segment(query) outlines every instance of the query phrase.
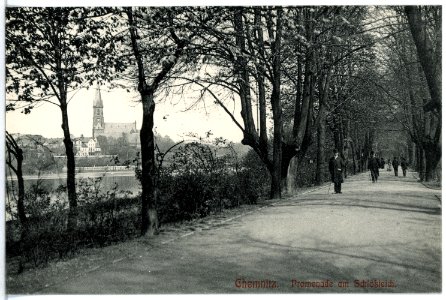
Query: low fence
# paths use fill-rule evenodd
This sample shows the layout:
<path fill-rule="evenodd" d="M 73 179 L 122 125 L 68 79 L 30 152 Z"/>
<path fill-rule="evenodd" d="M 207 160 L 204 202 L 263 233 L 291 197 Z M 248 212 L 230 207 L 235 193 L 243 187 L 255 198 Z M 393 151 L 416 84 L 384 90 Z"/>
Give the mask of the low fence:
<path fill-rule="evenodd" d="M 136 167 L 134 165 L 124 166 L 118 166 L 112 165 L 114 166 L 103 166 L 83 167 L 76 167 L 75 170 L 76 173 L 94 172 L 98 172 L 117 171 L 121 171 L 134 170 Z M 63 167 L 62 169 L 63 173 L 67 171 L 66 167 Z"/>

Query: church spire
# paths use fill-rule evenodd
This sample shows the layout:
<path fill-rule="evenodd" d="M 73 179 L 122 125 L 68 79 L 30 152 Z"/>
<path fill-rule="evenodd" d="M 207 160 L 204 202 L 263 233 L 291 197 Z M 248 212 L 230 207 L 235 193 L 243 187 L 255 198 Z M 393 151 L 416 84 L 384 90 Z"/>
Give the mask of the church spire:
<path fill-rule="evenodd" d="M 97 84 L 96 91 L 96 93 L 93 104 L 93 119 L 92 134 L 93 138 L 95 138 L 99 135 L 103 134 L 105 125 L 104 121 L 103 112 L 103 104 L 99 84 Z"/>
<path fill-rule="evenodd" d="M 103 108 L 103 104 L 100 90 L 100 86 L 101 85 L 97 84 L 96 89 L 96 93 L 93 104 L 93 107 Z"/>

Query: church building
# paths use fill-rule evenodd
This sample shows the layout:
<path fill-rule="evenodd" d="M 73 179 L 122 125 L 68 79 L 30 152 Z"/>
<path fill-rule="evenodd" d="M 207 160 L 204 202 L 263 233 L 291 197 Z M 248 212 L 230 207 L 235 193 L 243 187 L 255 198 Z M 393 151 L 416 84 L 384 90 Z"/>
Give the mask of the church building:
<path fill-rule="evenodd" d="M 92 134 L 93 138 L 97 138 L 99 136 L 103 136 L 107 138 L 116 138 L 125 137 L 131 146 L 139 146 L 139 132 L 136 126 L 136 121 L 132 123 L 108 123 L 104 122 L 103 103 L 99 86 L 98 85 L 96 93 L 93 104 L 93 119 Z"/>

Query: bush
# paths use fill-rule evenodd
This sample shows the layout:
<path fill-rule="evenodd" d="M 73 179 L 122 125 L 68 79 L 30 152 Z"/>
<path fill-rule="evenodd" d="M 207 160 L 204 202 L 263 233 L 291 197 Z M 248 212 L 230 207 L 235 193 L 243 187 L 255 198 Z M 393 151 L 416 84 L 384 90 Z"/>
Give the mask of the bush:
<path fill-rule="evenodd" d="M 102 178 L 80 180 L 77 187 L 78 197 L 78 226 L 76 230 L 71 232 L 66 232 L 66 226 L 68 209 L 64 198 L 66 191 L 65 187 L 61 186 L 55 192 L 50 192 L 41 185 L 37 184 L 30 187 L 26 194 L 26 210 L 29 214 L 28 217 L 27 230 L 23 231 L 17 220 L 7 222 L 7 238 L 6 247 L 8 257 L 20 256 L 20 271 L 25 266 L 30 264 L 34 267 L 45 265 L 50 259 L 68 257 L 82 248 L 91 247 L 100 247 L 137 236 L 139 232 L 139 197 L 130 197 L 124 192 L 119 193 L 125 197 L 117 197 L 118 191 L 116 186 L 111 190 L 103 192 L 100 187 Z"/>
<path fill-rule="evenodd" d="M 223 208 L 220 195 L 220 185 L 221 179 L 227 175 L 228 171 L 226 167 L 226 157 L 217 157 L 217 152 L 208 145 L 197 143 L 190 143 L 178 148 L 172 158 L 171 163 L 168 167 L 160 172 L 159 180 L 160 198 L 158 205 L 160 222 L 170 222 L 178 220 L 186 220 L 194 218 L 206 216 L 212 211 Z"/>
<path fill-rule="evenodd" d="M 118 190 L 116 184 L 112 189 L 104 190 L 102 186 L 103 177 L 80 179 L 77 183 L 78 207 L 78 225 L 75 231 L 67 232 L 66 227 L 68 210 L 65 186 L 61 186 L 52 192 L 39 181 L 27 190 L 25 200 L 28 217 L 27 230 L 23 231 L 17 219 L 8 222 L 6 230 L 7 235 L 6 244 L 8 258 L 19 258 L 19 271 L 25 267 L 45 265 L 49 260 L 69 257 L 80 249 L 88 247 L 100 247 L 138 236 L 140 227 L 140 197 L 130 197 L 128 193 Z M 233 149 L 219 142 L 214 145 L 198 143 L 190 143 L 178 148 L 172 157 L 168 166 L 159 170 L 158 183 L 158 213 L 160 224 L 203 217 L 212 213 L 243 204 L 255 204 L 259 198 L 267 195 L 269 188 L 269 174 L 255 153 L 250 150 L 241 162 Z M 140 171 L 136 169 L 136 177 L 141 176 Z"/>
<path fill-rule="evenodd" d="M 182 220 L 189 220 L 194 218 L 203 217 L 211 213 L 242 204 L 255 204 L 260 196 L 264 196 L 269 182 L 269 174 L 254 152 L 249 152 L 240 164 L 237 157 L 234 153 L 228 153 L 220 148 L 205 144 L 197 143 L 189 143 L 177 149 L 172 158 L 171 164 L 160 173 L 159 185 L 160 191 L 160 198 L 157 204 L 160 222 L 164 223 Z"/>
<path fill-rule="evenodd" d="M 241 166 L 241 170 L 239 173 L 239 179 L 241 190 L 240 192 L 247 203 L 252 204 L 256 203 L 258 198 L 265 197 L 269 194 L 271 181 L 269 172 L 264 164 L 255 152 L 251 148 L 245 156 L 242 162 Z"/>

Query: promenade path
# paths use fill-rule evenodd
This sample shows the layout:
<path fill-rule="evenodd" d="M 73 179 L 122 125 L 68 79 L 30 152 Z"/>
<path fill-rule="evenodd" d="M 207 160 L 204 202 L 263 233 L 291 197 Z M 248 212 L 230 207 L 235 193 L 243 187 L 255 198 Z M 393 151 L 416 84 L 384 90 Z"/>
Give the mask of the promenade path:
<path fill-rule="evenodd" d="M 133 255 L 42 289 L 37 294 L 121 294 L 198 293 L 319 293 L 441 292 L 441 191 L 427 188 L 416 180 L 411 172 L 406 178 L 393 176 L 391 172 L 382 171 L 378 183 L 371 183 L 368 172 L 350 177 L 343 183 L 342 194 L 333 194 L 333 185 L 328 194 L 328 186 L 271 203 L 246 215 L 228 220 L 222 224 L 204 227 L 176 238 L 161 235 L 133 249 Z"/>

